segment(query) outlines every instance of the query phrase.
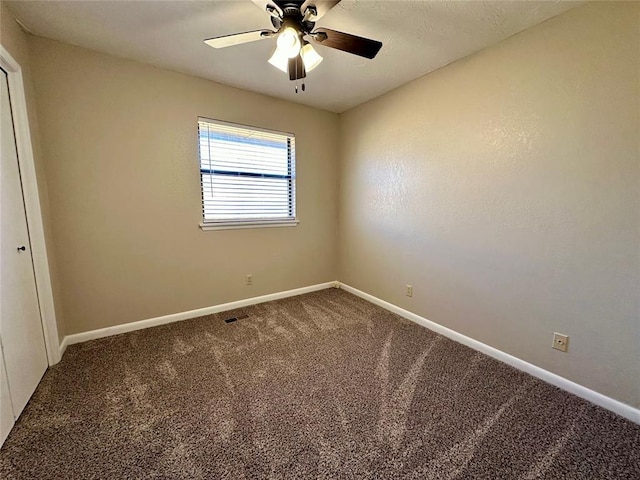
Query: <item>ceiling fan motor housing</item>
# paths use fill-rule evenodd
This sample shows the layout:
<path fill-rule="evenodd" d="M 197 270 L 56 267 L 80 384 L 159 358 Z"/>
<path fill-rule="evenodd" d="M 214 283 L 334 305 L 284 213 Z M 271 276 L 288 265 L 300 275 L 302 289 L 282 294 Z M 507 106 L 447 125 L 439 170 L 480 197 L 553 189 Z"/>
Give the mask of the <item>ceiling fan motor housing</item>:
<path fill-rule="evenodd" d="M 281 1 L 275 0 L 274 2 L 282 11 L 282 17 L 276 16 L 271 16 L 271 21 L 274 27 L 279 30 L 288 26 L 292 26 L 298 30 L 304 35 L 308 34 L 313 28 L 316 23 L 306 18 L 310 15 L 305 15 L 306 12 L 301 12 L 302 1 L 294 2 L 296 1 L 280 0 Z M 316 12 L 315 7 L 311 6 L 306 9 L 313 16 Z"/>

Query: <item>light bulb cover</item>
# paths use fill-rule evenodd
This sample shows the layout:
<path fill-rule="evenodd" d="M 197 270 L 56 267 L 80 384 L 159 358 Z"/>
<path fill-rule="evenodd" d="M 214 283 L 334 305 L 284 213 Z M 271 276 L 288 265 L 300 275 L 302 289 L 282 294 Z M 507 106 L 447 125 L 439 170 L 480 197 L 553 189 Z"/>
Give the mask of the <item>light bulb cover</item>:
<path fill-rule="evenodd" d="M 319 55 L 312 45 L 305 41 L 305 44 L 302 48 L 300 52 L 305 68 L 306 72 L 309 72 L 319 65 L 322 61 L 323 57 Z"/>
<path fill-rule="evenodd" d="M 288 61 L 289 59 L 277 46 L 274 52 L 268 62 L 277 68 L 285 73 L 289 72 L 288 71 Z"/>
<path fill-rule="evenodd" d="M 301 44 L 299 32 L 295 28 L 288 26 L 278 35 L 277 42 L 277 46 L 280 51 L 289 58 L 296 57 L 299 53 L 301 48 Z"/>

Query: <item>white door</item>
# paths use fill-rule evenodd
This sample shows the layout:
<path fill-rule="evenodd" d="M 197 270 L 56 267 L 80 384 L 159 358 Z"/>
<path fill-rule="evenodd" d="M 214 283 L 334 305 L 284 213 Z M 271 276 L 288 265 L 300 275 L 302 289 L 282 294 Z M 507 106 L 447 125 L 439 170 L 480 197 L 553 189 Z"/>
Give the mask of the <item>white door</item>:
<path fill-rule="evenodd" d="M 1 119 L 0 156 L 0 265 L 1 269 L 0 282 L 0 341 L 8 385 L 8 395 L 10 399 L 14 418 L 18 417 L 36 388 L 48 365 L 39 307 L 28 232 L 10 101 L 7 73 L 0 69 L 0 113 Z M 7 395 L 5 382 L 0 382 L 2 404 L 0 410 L 4 419 Z M 4 424 L 0 433 L 4 434 Z"/>

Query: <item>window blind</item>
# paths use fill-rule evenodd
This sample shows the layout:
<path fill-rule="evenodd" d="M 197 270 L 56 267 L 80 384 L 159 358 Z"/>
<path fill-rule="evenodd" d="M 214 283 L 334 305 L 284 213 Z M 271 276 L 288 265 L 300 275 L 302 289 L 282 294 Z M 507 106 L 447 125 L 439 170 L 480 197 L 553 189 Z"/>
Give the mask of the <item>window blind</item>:
<path fill-rule="evenodd" d="M 200 118 L 198 122 L 203 219 L 205 224 L 216 224 L 295 221 L 295 138 L 293 134 L 275 132 L 212 120 Z"/>

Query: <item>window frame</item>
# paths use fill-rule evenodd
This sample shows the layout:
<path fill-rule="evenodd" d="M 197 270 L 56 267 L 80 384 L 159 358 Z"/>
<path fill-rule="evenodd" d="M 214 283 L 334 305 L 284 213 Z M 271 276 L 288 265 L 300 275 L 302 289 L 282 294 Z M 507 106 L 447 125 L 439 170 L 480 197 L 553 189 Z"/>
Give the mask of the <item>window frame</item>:
<path fill-rule="evenodd" d="M 293 227 L 299 224 L 296 209 L 297 203 L 296 172 L 295 137 L 293 133 L 274 130 L 199 116 L 198 123 L 203 122 L 245 130 L 287 136 L 287 146 L 288 154 L 286 175 L 239 171 L 219 170 L 204 168 L 200 148 L 200 127 L 197 132 L 198 144 L 198 160 L 200 177 L 201 219 L 200 227 L 203 231 L 237 229 L 285 227 Z M 244 220 L 240 219 L 209 220 L 205 219 L 204 196 L 204 182 L 203 175 L 216 175 L 233 177 L 282 179 L 288 181 L 288 195 L 289 199 L 288 206 L 289 214 L 288 218 L 283 217 L 271 219 L 265 218 L 257 218 Z"/>

